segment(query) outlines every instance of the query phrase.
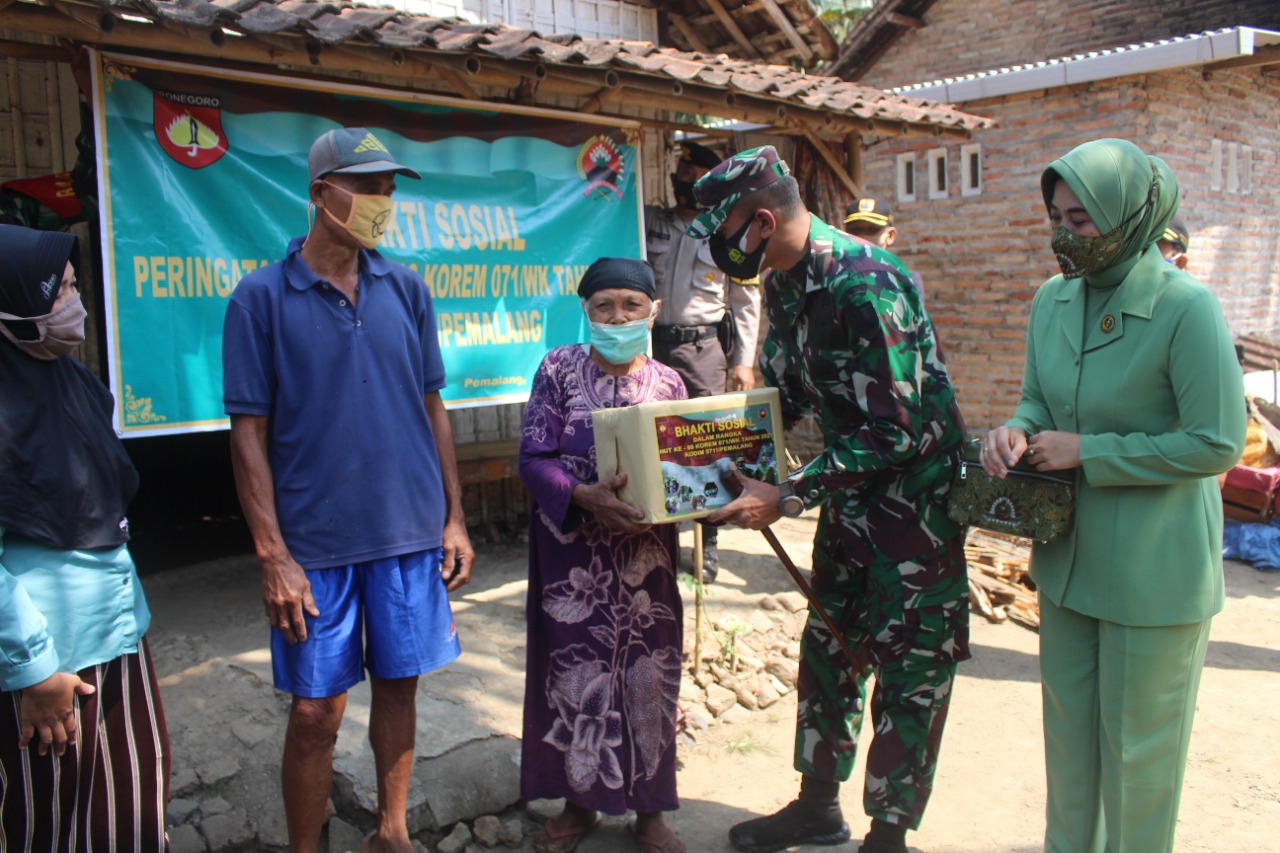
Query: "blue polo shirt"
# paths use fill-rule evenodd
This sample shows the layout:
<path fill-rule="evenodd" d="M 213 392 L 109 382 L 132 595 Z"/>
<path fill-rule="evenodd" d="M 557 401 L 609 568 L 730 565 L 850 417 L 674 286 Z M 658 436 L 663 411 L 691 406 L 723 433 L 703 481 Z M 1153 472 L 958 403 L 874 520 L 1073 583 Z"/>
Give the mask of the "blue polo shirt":
<path fill-rule="evenodd" d="M 440 547 L 446 511 L 438 458 L 422 395 L 442 389 L 445 381 L 430 293 L 417 273 L 372 251 L 359 251 L 358 300 L 353 306 L 340 291 L 315 275 L 299 255 L 303 237 L 292 240 L 285 260 L 245 275 L 233 292 L 225 316 L 223 346 L 225 412 L 268 417 L 268 455 L 274 481 L 276 511 L 284 540 L 296 562 L 308 569 L 339 566 Z"/>

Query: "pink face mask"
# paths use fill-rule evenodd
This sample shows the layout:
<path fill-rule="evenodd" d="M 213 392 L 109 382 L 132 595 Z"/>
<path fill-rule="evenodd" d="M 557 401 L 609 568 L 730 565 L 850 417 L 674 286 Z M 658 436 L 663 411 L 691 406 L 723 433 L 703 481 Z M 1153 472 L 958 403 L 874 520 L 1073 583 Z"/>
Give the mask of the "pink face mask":
<path fill-rule="evenodd" d="M 0 319 L 33 323 L 37 329 L 37 337 L 33 340 L 21 340 L 14 336 L 5 323 L 0 322 L 0 333 L 30 357 L 40 360 L 53 360 L 71 352 L 85 340 L 85 323 L 87 312 L 78 296 L 49 314 L 38 317 L 23 318 L 0 312 Z"/>

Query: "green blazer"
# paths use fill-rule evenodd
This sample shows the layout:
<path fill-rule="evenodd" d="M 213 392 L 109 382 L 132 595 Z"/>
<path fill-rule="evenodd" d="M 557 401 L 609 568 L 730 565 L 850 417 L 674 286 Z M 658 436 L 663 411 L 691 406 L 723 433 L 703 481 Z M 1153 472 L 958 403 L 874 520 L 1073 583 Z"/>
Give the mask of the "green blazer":
<path fill-rule="evenodd" d="M 1111 298 L 1101 318 L 1085 330 L 1085 283 L 1056 276 L 1038 289 L 1031 310 L 1021 401 L 1010 424 L 1031 434 L 1048 429 L 1079 433 L 1082 465 L 1076 476 L 1077 495 L 1075 525 L 1068 535 L 1033 548 L 1032 578 L 1050 601 L 1092 617 L 1131 626 L 1176 625 L 1204 621 L 1223 608 L 1222 509 L 1216 477 L 1238 461 L 1244 445 L 1247 418 L 1241 370 L 1216 296 L 1193 277 L 1164 262 L 1154 244 L 1147 249 Z"/>

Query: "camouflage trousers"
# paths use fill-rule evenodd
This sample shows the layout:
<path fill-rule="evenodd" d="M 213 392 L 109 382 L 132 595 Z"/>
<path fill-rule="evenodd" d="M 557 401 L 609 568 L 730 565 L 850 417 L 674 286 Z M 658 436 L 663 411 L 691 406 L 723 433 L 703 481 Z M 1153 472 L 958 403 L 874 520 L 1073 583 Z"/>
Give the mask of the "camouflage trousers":
<path fill-rule="evenodd" d="M 958 660 L 968 659 L 968 590 L 962 535 L 948 542 L 943 548 L 910 561 L 851 566 L 840 560 L 838 537 L 825 536 L 820 524 L 814 551 L 813 589 L 859 661 L 854 668 L 812 607 L 801 643 L 794 766 L 801 774 L 827 781 L 847 781 L 852 774 L 865 704 L 867 678 L 876 676 L 871 708 L 874 731 L 867 759 L 863 806 L 868 816 L 918 829 L 931 790 Z"/>

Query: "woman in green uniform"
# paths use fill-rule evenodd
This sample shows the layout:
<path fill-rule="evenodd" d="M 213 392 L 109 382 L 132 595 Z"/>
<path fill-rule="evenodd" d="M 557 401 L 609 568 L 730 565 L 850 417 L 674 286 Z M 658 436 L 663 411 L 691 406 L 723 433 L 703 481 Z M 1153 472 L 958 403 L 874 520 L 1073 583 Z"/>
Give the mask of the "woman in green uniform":
<path fill-rule="evenodd" d="M 1168 166 L 1125 140 L 1103 139 L 1081 145 L 1045 169 L 1040 184 L 1053 229 L 1052 245 L 1064 274 L 1049 279 L 1035 295 L 1031 311 L 1021 400 L 1011 421 L 991 431 L 983 451 L 983 468 L 999 478 L 1022 456 L 1041 470 L 1076 470 L 1075 528 L 1055 541 L 1035 545 L 1031 564 L 1041 609 L 1040 654 L 1048 789 L 1046 852 L 1094 851 L 1155 853 L 1172 849 L 1190 732 L 1212 616 L 1224 606 L 1221 502 L 1215 477 L 1238 461 L 1246 434 L 1242 378 L 1220 305 L 1198 280 L 1164 261 L 1155 243 L 1178 209 L 1178 186 Z"/>

